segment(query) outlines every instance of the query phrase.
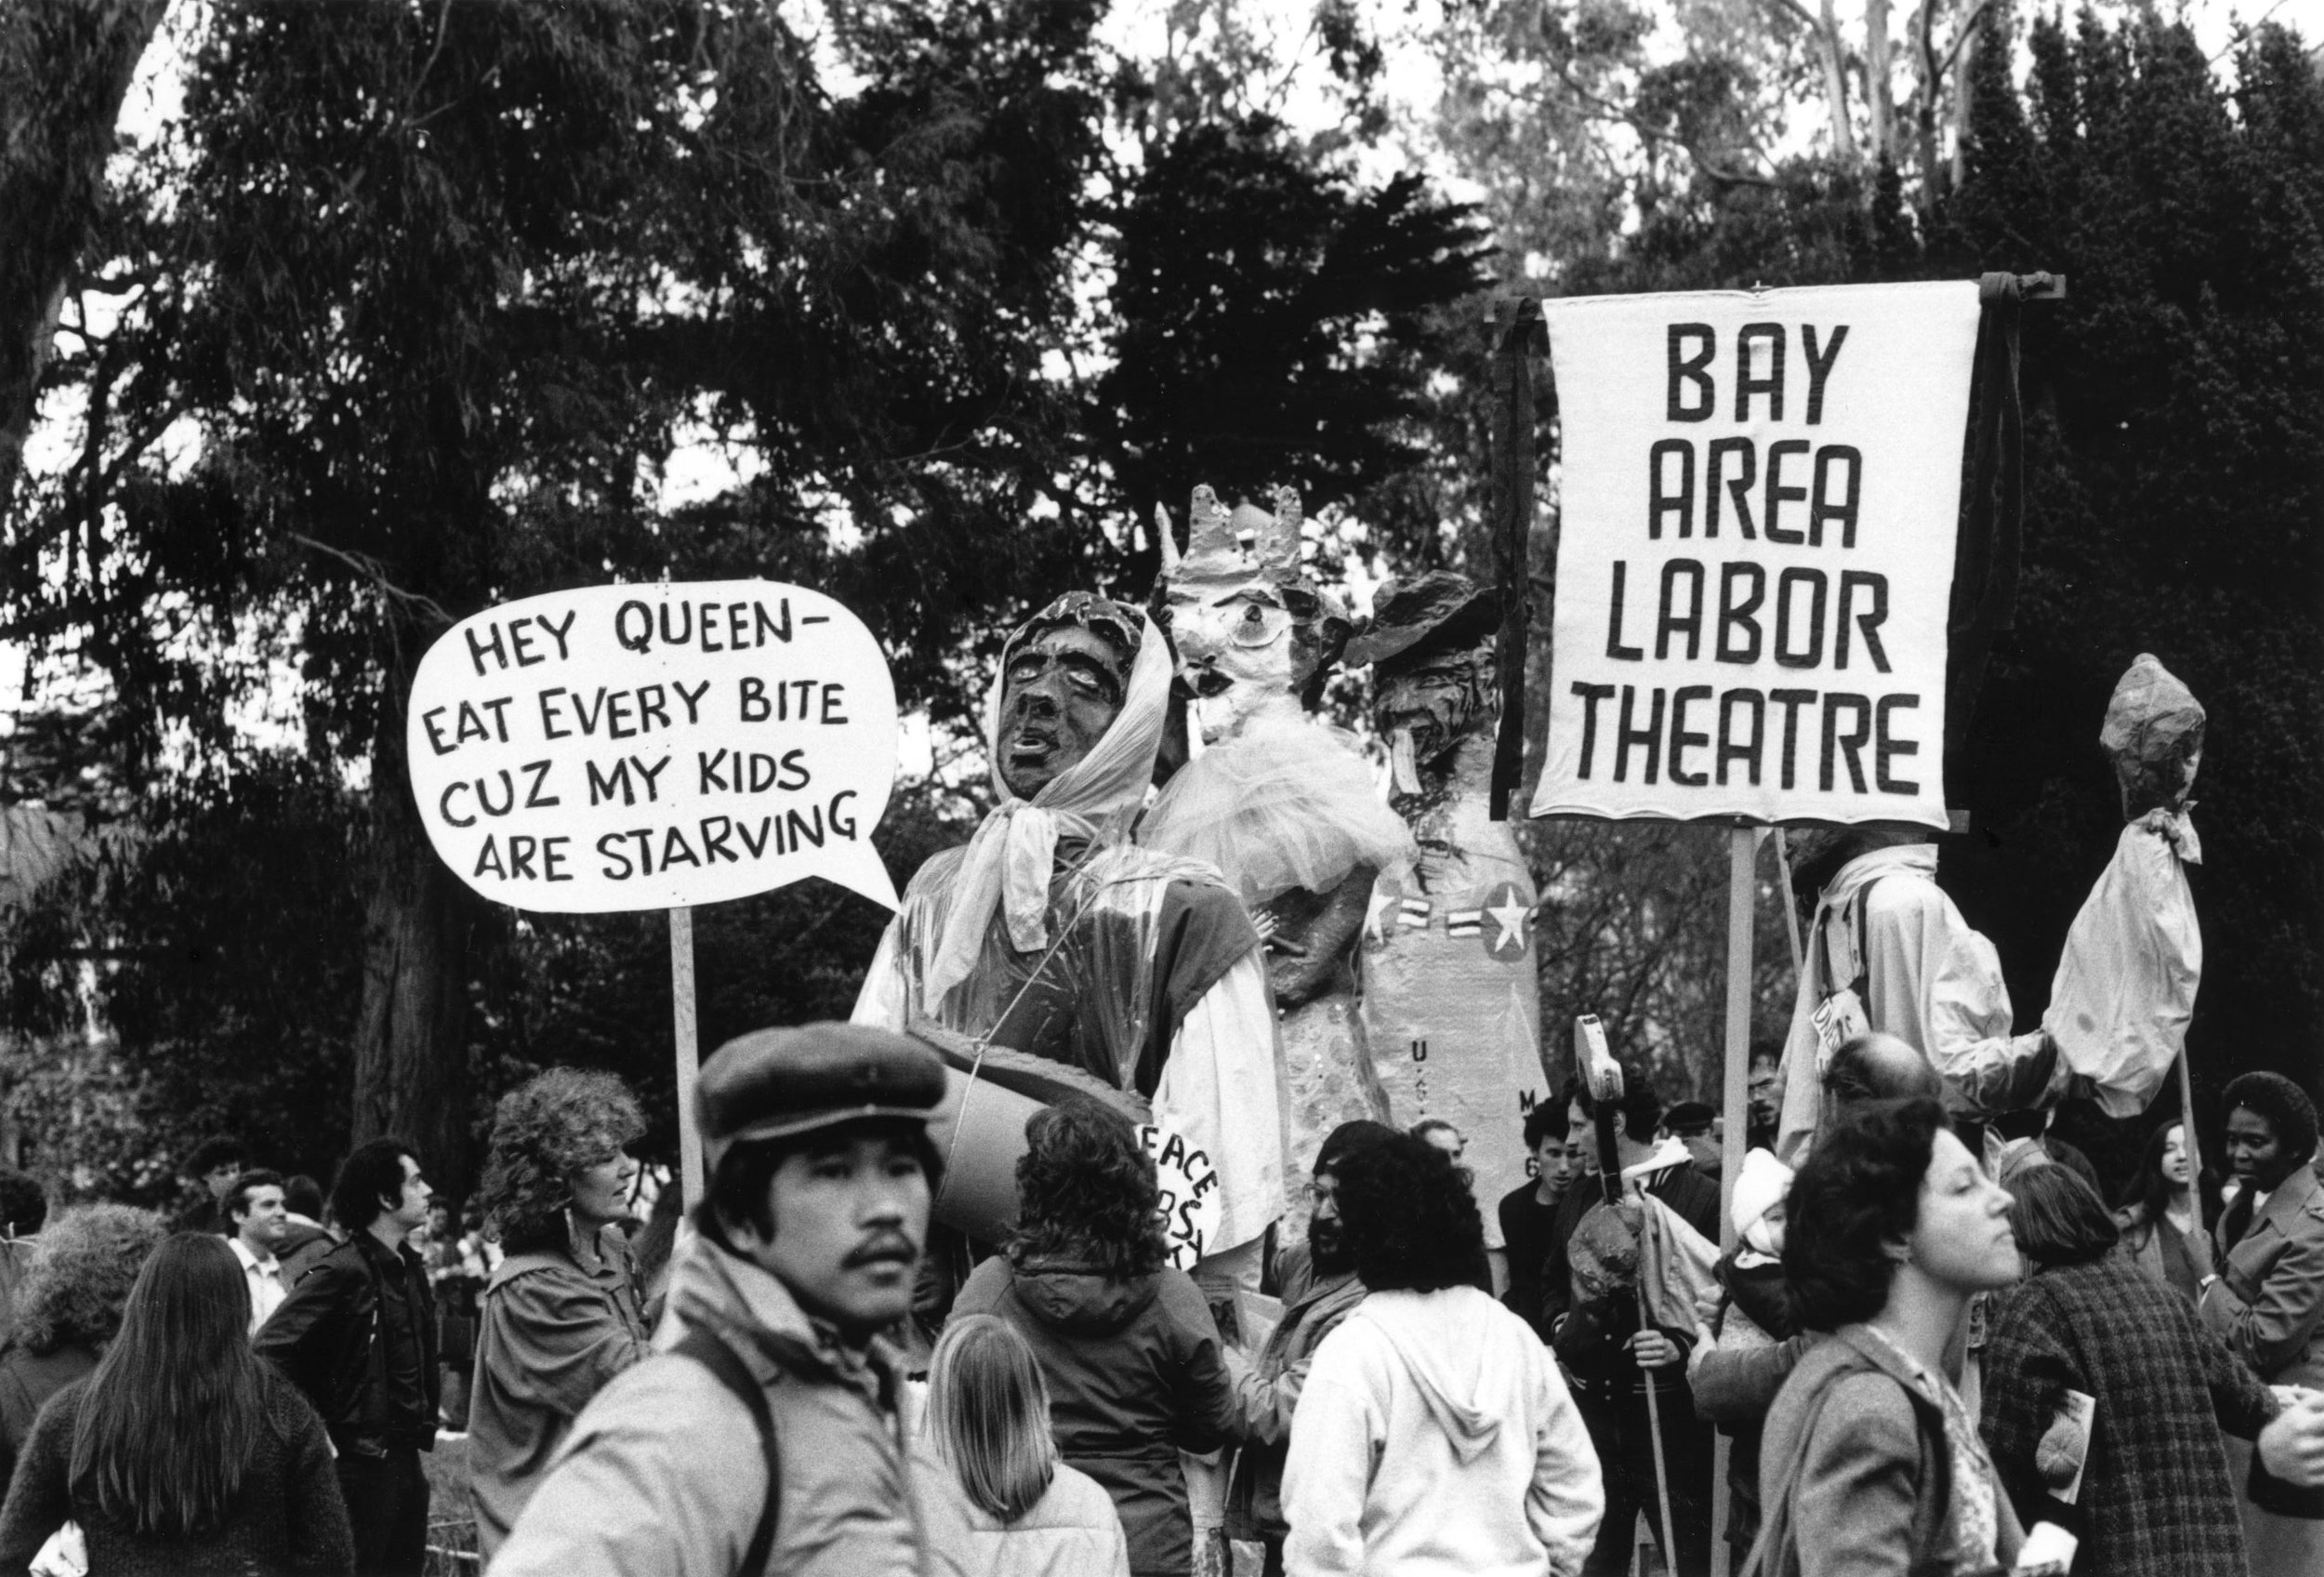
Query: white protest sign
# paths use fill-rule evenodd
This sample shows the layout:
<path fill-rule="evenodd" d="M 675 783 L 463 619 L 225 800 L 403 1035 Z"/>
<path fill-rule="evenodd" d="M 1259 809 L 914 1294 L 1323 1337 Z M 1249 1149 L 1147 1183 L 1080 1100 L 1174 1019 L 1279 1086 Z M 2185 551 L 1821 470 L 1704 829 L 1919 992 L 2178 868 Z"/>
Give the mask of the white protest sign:
<path fill-rule="evenodd" d="M 510 602 L 456 624 L 422 656 L 410 696 L 406 745 L 412 786 L 435 852 L 477 893 L 526 910 L 592 913 L 685 907 L 756 895 L 817 874 L 893 908 L 893 884 L 869 840 L 891 793 L 898 744 L 895 696 L 884 655 L 863 622 L 829 596 L 785 584 L 746 581 L 584 588 Z"/>
<path fill-rule="evenodd" d="M 1980 303 L 1974 282 L 1544 300 L 1564 438 L 1548 744 L 1532 815 L 1947 823 L 1942 791 L 1947 636 L 1964 433 Z"/>

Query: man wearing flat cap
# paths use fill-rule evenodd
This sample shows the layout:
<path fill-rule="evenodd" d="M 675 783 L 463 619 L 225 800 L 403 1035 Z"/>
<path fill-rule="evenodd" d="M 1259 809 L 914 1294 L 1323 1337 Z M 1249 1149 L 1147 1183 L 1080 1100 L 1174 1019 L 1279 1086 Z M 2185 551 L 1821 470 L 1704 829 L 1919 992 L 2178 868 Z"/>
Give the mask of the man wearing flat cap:
<path fill-rule="evenodd" d="M 922 1043 L 878 1027 L 827 1024 L 757 1032 L 728 1043 L 703 1067 L 695 1105 L 710 1186 L 672 1270 L 669 1306 L 682 1334 L 667 1350 L 624 1372 L 591 1401 L 494 1563 L 495 1577 L 726 1577 L 769 1570 L 808 1577 L 948 1577 L 968 1536 L 946 1494 L 917 1482 L 897 1408 L 904 1370 L 883 1333 L 906 1315 L 941 1168 L 927 1123 L 945 1087 L 942 1059 Z"/>
<path fill-rule="evenodd" d="M 1081 591 L 1057 599 L 1008 639 L 984 717 L 996 803 L 966 847 L 931 855 L 914 878 L 869 969 L 852 1018 L 901 1030 L 921 1021 L 1064 1066 L 1150 1105 L 1154 1123 L 1215 1169 L 1216 1227 L 1196 1252 L 1208 1261 L 1232 1250 L 1255 1286 L 1257 1243 L 1283 1208 L 1283 1132 L 1275 1025 L 1260 940 L 1237 895 L 1208 865 L 1136 847 L 1129 836 L 1145 798 L 1164 733 L 1174 661 L 1162 632 L 1143 611 Z"/>

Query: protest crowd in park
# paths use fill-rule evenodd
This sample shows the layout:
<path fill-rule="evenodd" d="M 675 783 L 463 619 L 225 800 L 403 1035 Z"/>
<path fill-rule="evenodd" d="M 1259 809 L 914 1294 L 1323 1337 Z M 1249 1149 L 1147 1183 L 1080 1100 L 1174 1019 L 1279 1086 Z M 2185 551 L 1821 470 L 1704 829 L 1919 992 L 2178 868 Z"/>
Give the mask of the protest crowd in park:
<path fill-rule="evenodd" d="M 2324 72 L 2288 24 L 2087 12 L 1929 0 L 1908 15 L 1633 0 L 786 1 L 25 0 L 0 22 L 0 1577 L 2324 1577 L 2324 832 L 2311 745 L 2324 721 Z"/>

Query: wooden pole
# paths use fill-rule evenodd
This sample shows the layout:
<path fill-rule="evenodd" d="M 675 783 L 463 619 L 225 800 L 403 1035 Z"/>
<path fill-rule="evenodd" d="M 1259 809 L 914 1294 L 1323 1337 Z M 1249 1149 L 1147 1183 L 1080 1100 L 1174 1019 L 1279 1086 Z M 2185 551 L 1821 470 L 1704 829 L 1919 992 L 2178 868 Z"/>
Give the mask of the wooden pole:
<path fill-rule="evenodd" d="M 1736 1246 L 1730 1200 L 1747 1152 L 1748 1098 L 1757 830 L 1740 824 L 1729 831 L 1730 879 L 1726 974 L 1725 1054 L 1723 1097 L 1724 1122 L 1722 1151 L 1720 1242 L 1725 1252 Z M 1732 1442 L 1723 1433 L 1715 1436 L 1711 1546 L 1714 1577 L 1728 1577 L 1731 1551 L 1723 1534 L 1730 1516 L 1729 1464 Z"/>
<path fill-rule="evenodd" d="M 694 1093 L 699 1066 L 696 1027 L 696 998 L 693 940 L 691 908 L 679 907 L 668 909 L 672 978 L 672 1000 L 680 1160 L 681 1199 L 690 1212 L 706 1196 L 701 1137 L 694 1120 Z"/>
<path fill-rule="evenodd" d="M 2190 1062 L 2184 1043 L 2176 1061 L 2182 1105 L 2182 1120 L 2195 1229 L 2203 1230 L 2203 1210 L 2200 1179 L 2201 1165 L 2193 1097 Z"/>

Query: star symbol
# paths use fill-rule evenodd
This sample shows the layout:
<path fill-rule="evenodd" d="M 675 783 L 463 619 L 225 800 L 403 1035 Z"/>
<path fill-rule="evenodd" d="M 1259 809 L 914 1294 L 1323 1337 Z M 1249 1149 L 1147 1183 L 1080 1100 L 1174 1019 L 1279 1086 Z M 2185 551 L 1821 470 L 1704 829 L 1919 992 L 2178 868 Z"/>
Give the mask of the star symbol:
<path fill-rule="evenodd" d="M 1398 902 L 1399 895 L 1383 884 L 1377 884 L 1369 896 L 1364 928 L 1366 936 L 1374 943 L 1385 945 L 1386 912 Z"/>
<path fill-rule="evenodd" d="M 1509 947 L 1523 951 L 1525 937 L 1525 922 L 1530 912 L 1530 907 L 1519 901 L 1515 887 L 1505 887 L 1496 895 L 1499 901 L 1486 908 L 1485 912 L 1493 919 L 1499 930 L 1489 950 L 1497 955 Z"/>

